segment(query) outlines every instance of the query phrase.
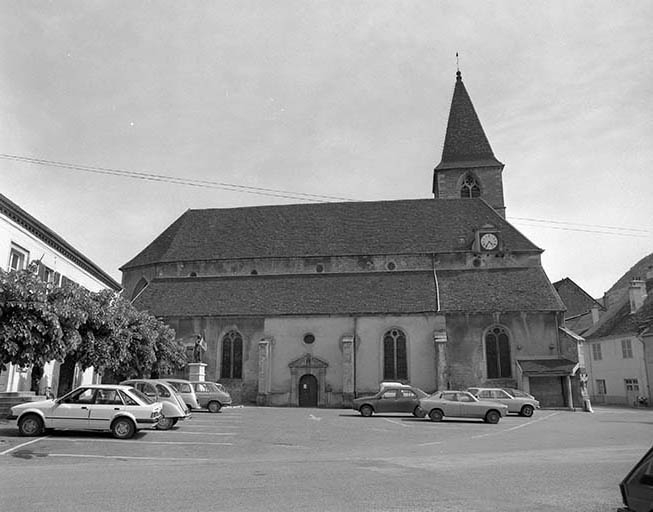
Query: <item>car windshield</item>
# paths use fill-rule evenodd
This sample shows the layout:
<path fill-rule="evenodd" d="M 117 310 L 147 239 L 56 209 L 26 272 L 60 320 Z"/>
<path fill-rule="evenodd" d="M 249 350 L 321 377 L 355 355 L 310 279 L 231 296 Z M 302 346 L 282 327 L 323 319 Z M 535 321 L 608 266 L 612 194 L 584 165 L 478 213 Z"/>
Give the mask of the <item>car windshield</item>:
<path fill-rule="evenodd" d="M 418 396 L 418 398 L 425 398 L 429 396 L 430 395 L 422 390 L 423 389 L 417 388 L 413 388 L 413 389 Z"/>
<path fill-rule="evenodd" d="M 155 403 L 155 400 L 154 400 L 137 389 L 135 388 L 129 388 L 129 392 L 134 395 L 146 404 L 150 404 Z"/>
<path fill-rule="evenodd" d="M 531 396 L 529 394 L 517 389 L 512 389 L 514 390 L 510 390 L 510 394 L 512 394 L 512 396 L 522 398 L 531 398 Z"/>

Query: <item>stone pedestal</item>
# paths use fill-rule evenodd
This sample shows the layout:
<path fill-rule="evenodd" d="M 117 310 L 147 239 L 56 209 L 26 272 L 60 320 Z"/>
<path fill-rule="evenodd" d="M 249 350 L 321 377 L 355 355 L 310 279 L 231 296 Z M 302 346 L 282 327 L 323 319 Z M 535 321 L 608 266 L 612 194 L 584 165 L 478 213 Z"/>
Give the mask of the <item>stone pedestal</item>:
<path fill-rule="evenodd" d="M 268 400 L 271 384 L 271 349 L 272 345 L 271 340 L 263 338 L 258 343 L 258 379 L 257 404 L 262 406 L 269 405 Z"/>
<path fill-rule="evenodd" d="M 208 364 L 202 363 L 188 363 L 187 368 L 189 376 L 188 380 L 191 381 L 201 381 L 201 382 L 205 381 L 205 369 Z"/>
<path fill-rule="evenodd" d="M 344 336 L 341 341 L 342 345 L 343 371 L 343 406 L 351 406 L 354 398 L 355 384 L 354 364 L 355 350 L 355 341 L 354 336 Z"/>
<path fill-rule="evenodd" d="M 433 336 L 436 352 L 436 365 L 437 389 L 440 391 L 447 389 L 447 377 L 446 373 L 447 363 L 446 353 L 447 337 L 446 332 L 436 332 Z"/>

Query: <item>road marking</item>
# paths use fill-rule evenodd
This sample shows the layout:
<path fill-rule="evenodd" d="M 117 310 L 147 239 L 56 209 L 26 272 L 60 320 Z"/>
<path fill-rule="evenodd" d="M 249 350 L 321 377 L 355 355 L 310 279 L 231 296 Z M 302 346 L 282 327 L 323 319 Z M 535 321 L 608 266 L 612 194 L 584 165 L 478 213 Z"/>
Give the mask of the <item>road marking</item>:
<path fill-rule="evenodd" d="M 442 441 L 434 441 L 436 442 L 422 443 L 417 445 L 420 446 L 428 446 L 432 445 L 441 444 L 444 442 Z"/>
<path fill-rule="evenodd" d="M 200 461 L 204 462 L 209 461 L 215 461 L 215 459 L 203 458 L 186 458 L 178 457 L 180 458 L 166 457 L 149 457 L 127 456 L 96 455 L 78 454 L 48 454 L 48 457 L 73 458 L 97 458 L 104 459 L 127 460 L 140 460 L 163 461 Z"/>
<path fill-rule="evenodd" d="M 218 436 L 233 436 L 237 434 L 235 433 L 229 432 L 225 433 L 215 432 L 175 432 L 175 435 L 204 435 L 211 436 L 209 435 Z"/>
<path fill-rule="evenodd" d="M 9 449 L 2 452 L 0 452 L 0 455 L 5 455 L 12 452 L 13 451 L 41 440 L 49 438 L 49 436 L 44 436 L 21 444 Z"/>
<path fill-rule="evenodd" d="M 151 441 L 129 440 L 96 439 L 76 438 L 72 437 L 68 438 L 55 438 L 53 437 L 49 440 L 63 442 L 70 441 L 74 442 L 85 441 L 96 443 L 98 442 L 103 443 L 121 443 L 126 445 L 129 444 L 156 444 L 179 445 L 205 445 L 228 446 L 232 446 L 234 443 L 220 442 L 197 442 L 175 441 Z"/>
<path fill-rule="evenodd" d="M 405 423 L 394 420 L 392 420 L 387 418 L 383 418 L 385 421 L 402 426 L 403 427 L 409 427 Z"/>
<path fill-rule="evenodd" d="M 559 412 L 555 412 L 546 416 L 537 418 L 528 422 L 517 425 L 517 426 L 502 430 L 498 432 L 492 432 L 484 434 L 473 436 L 470 438 L 475 439 L 496 435 L 507 432 L 516 430 L 523 427 L 548 419 L 561 413 Z"/>

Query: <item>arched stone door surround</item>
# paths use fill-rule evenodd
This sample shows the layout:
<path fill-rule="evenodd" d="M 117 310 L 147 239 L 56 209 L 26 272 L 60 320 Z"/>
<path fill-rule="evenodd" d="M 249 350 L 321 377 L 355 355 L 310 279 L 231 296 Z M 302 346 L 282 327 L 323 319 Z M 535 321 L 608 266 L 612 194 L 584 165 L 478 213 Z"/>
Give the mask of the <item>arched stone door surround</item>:
<path fill-rule="evenodd" d="M 292 361 L 288 364 L 291 374 L 290 397 L 290 405 L 295 407 L 299 406 L 299 390 L 300 378 L 305 375 L 311 375 L 315 377 L 317 381 L 317 407 L 325 407 L 327 402 L 326 399 L 326 371 L 328 367 L 327 362 L 310 354 L 305 355 Z"/>

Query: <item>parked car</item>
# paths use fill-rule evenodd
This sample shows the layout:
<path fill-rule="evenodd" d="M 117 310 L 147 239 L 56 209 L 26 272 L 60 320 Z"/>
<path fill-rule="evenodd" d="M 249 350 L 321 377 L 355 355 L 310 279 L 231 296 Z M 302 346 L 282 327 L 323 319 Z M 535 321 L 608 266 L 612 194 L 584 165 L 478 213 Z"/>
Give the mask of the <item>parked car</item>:
<path fill-rule="evenodd" d="M 200 381 L 191 382 L 199 403 L 199 407 L 208 409 L 212 413 L 216 413 L 220 411 L 223 406 L 228 406 L 232 404 L 232 399 L 230 395 L 221 384 L 212 382 Z"/>
<path fill-rule="evenodd" d="M 432 421 L 441 421 L 445 417 L 476 418 L 482 419 L 488 423 L 498 423 L 502 417 L 507 415 L 508 409 L 506 405 L 497 402 L 481 401 L 469 392 L 463 391 L 448 391 L 435 392 L 431 397 L 420 399 L 420 407 Z"/>
<path fill-rule="evenodd" d="M 631 470 L 620 484 L 620 489 L 624 506 L 618 509 L 618 512 L 648 512 L 653 511 L 653 446 L 642 458 Z"/>
<path fill-rule="evenodd" d="M 189 410 L 201 408 L 194 389 L 192 385 L 188 380 L 178 379 L 167 379 L 163 379 L 168 383 L 173 386 L 183 399 Z"/>
<path fill-rule="evenodd" d="M 184 420 L 191 417 L 191 414 L 182 398 L 172 386 L 165 381 L 154 379 L 131 379 L 120 383 L 135 388 L 153 400 L 162 403 L 162 415 L 156 427 L 161 430 L 169 430 L 180 420 Z"/>
<path fill-rule="evenodd" d="M 380 391 L 374 395 L 361 397 L 354 399 L 352 405 L 353 409 L 359 411 L 361 415 L 367 417 L 371 416 L 375 413 L 410 413 L 417 417 L 424 418 L 424 413 L 420 407 L 420 399 L 428 397 L 428 394 L 418 388 L 411 386 L 398 383 L 382 383 Z"/>
<path fill-rule="evenodd" d="M 502 389 L 511 395 L 511 396 L 519 398 L 527 398 L 534 399 L 535 401 L 535 397 L 529 393 L 526 392 L 522 390 L 515 388 L 500 388 Z"/>
<path fill-rule="evenodd" d="M 508 412 L 518 414 L 522 416 L 529 417 L 533 415 L 535 409 L 540 409 L 539 401 L 533 398 L 513 396 L 501 388 L 482 388 L 475 387 L 466 389 L 480 400 L 492 401 L 496 401 L 508 406 Z"/>
<path fill-rule="evenodd" d="M 140 429 L 155 428 L 161 417 L 163 407 L 132 387 L 106 384 L 81 386 L 59 398 L 20 404 L 11 408 L 9 419 L 16 419 L 19 432 L 22 436 L 39 436 L 47 429 L 60 429 L 110 431 L 117 439 L 129 439 Z"/>

